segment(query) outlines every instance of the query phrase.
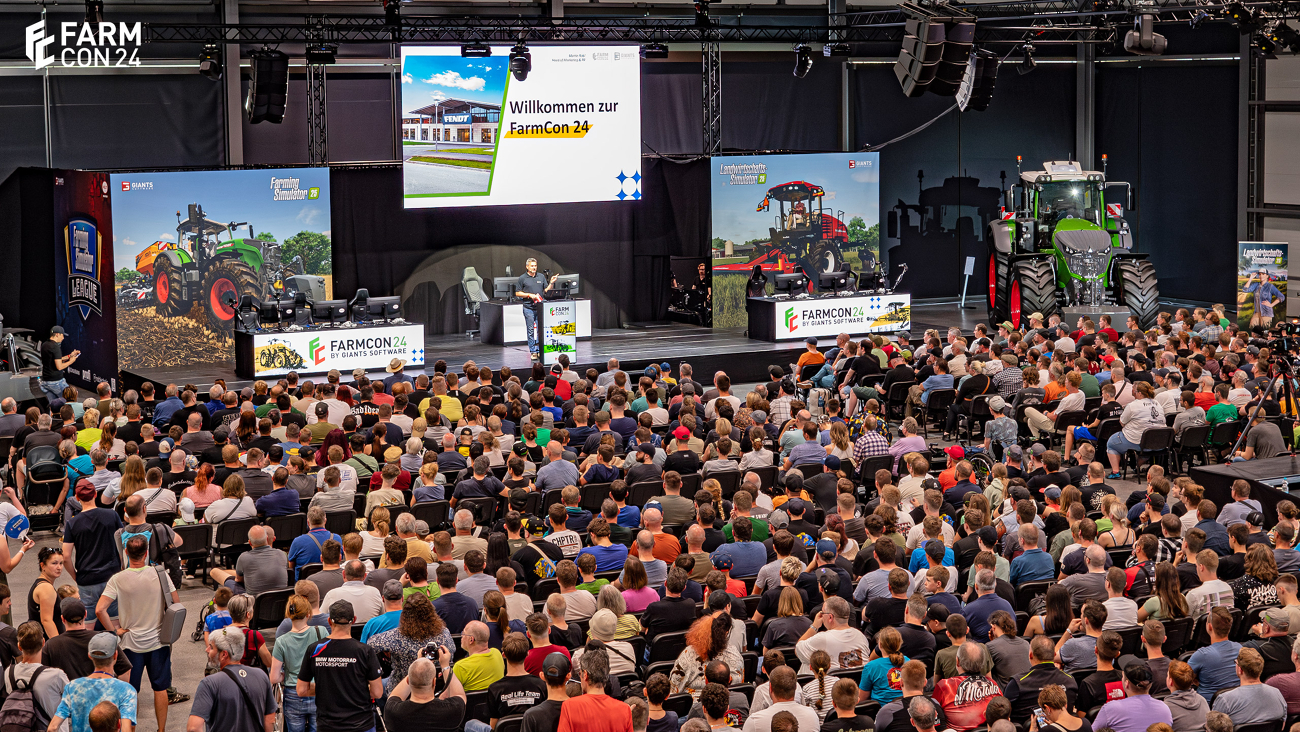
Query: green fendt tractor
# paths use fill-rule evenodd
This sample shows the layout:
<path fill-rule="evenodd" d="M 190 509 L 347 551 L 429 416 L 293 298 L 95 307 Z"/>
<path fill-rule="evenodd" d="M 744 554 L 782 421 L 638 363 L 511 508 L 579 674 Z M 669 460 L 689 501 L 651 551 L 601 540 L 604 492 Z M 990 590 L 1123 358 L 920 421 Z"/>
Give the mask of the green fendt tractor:
<path fill-rule="evenodd" d="M 209 328 L 219 333 L 233 331 L 240 296 L 251 295 L 258 300 L 304 292 L 310 301 L 326 297 L 324 278 L 304 274 L 301 259 L 297 257 L 289 263 L 281 263 L 281 245 L 254 238 L 252 227 L 245 222 L 220 223 L 207 218 L 200 204 L 190 203 L 184 220 L 177 211 L 177 242 L 157 241 L 136 256 L 136 269 L 152 278 L 157 310 L 161 315 L 178 316 L 187 314 L 196 300 L 203 306 Z M 234 239 L 234 230 L 248 225 L 250 238 Z M 221 233 L 227 234 L 225 241 L 218 238 Z"/>
<path fill-rule="evenodd" d="M 989 224 L 988 297 L 989 318 L 994 324 L 1009 320 L 1017 329 L 1027 325 L 1030 313 L 1041 312 L 1045 317 L 1066 307 L 1128 308 L 1143 329 L 1153 326 L 1157 314 L 1158 288 L 1153 264 L 1142 253 L 1132 252 L 1133 237 L 1122 213 L 1132 206 L 1132 186 L 1119 182 L 1107 183 L 1103 172 L 1083 171 L 1079 163 L 1071 161 L 1044 162 L 1044 170 L 1022 172 L 1014 188 L 1006 191 L 1006 218 Z M 1107 203 L 1106 190 L 1122 186 L 1128 189 L 1127 196 L 1111 196 L 1118 201 Z"/>

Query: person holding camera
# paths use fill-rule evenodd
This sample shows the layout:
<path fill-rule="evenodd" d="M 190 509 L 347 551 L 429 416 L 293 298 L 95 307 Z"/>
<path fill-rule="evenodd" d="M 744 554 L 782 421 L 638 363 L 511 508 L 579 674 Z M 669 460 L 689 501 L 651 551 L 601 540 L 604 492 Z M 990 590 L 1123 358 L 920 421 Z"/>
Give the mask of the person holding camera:
<path fill-rule="evenodd" d="M 451 671 L 451 651 L 445 646 L 430 642 L 410 665 L 407 675 L 393 689 L 384 707 L 384 721 L 386 729 L 407 732 L 422 732 L 436 730 L 457 730 L 465 719 L 467 695 L 460 681 Z"/>

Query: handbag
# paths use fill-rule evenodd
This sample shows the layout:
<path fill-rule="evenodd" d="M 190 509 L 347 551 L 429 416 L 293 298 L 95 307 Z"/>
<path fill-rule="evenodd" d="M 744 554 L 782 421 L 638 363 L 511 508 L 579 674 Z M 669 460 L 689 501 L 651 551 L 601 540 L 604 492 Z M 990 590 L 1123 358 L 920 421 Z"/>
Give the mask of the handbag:
<path fill-rule="evenodd" d="M 165 589 L 168 576 L 165 566 L 155 565 L 155 569 L 158 575 L 163 602 L 159 637 L 162 644 L 169 646 L 180 640 L 184 633 L 184 628 L 187 610 L 183 604 L 171 602 Z"/>

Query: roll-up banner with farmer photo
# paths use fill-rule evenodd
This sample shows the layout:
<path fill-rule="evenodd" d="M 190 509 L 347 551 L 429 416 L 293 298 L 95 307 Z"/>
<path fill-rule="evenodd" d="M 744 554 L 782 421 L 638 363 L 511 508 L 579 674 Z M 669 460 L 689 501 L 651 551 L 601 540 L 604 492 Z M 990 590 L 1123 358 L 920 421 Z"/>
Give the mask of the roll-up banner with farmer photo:
<path fill-rule="evenodd" d="M 1261 327 L 1267 329 L 1286 315 L 1288 242 L 1239 242 L 1238 271 L 1238 298 L 1237 315 L 1239 327 L 1246 329 Z"/>
<path fill-rule="evenodd" d="M 173 367 L 234 362 L 233 330 L 239 302 L 246 294 L 263 301 L 305 292 L 309 300 L 329 299 L 332 291 L 332 250 L 328 168 L 301 168 L 113 174 L 111 178 L 119 368 Z"/>
<path fill-rule="evenodd" d="M 775 273 L 791 273 L 801 266 L 815 284 L 818 274 L 849 269 L 855 274 L 873 269 L 880 257 L 879 194 L 879 152 L 714 157 L 711 162 L 712 234 L 711 296 L 713 307 L 713 328 L 744 327 L 747 323 L 745 300 L 747 282 L 756 266 L 767 276 L 770 295 Z"/>

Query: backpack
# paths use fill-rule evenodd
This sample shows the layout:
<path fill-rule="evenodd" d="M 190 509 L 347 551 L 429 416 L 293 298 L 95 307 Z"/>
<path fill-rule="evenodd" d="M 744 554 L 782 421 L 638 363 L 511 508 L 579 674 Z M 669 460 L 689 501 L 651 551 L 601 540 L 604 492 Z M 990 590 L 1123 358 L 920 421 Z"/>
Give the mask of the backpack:
<path fill-rule="evenodd" d="M 8 680 L 13 689 L 0 707 L 0 732 L 33 732 L 46 729 L 49 721 L 42 721 L 43 711 L 32 690 L 38 678 L 48 667 L 40 664 L 29 680 L 16 680 L 13 665 L 8 669 Z"/>

